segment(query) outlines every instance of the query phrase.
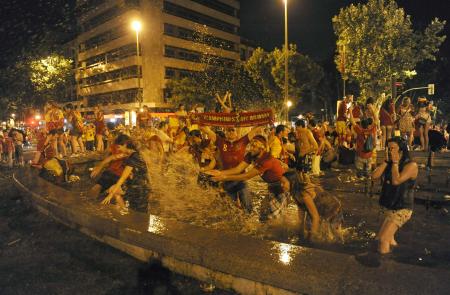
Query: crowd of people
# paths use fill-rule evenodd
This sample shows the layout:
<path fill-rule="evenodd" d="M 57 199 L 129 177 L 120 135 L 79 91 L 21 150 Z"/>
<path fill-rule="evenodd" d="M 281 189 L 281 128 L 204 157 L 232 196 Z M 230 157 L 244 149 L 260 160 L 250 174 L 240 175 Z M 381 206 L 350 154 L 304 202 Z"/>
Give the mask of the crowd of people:
<path fill-rule="evenodd" d="M 128 208 L 142 212 L 147 212 L 152 180 L 149 171 L 156 168 L 162 173 L 174 154 L 181 155 L 198 166 L 198 184 L 215 188 L 231 198 L 235 204 L 248 214 L 254 212 L 252 196 L 247 181 L 258 176 L 267 184 L 269 205 L 261 215 L 262 220 L 276 218 L 287 206 L 290 199 L 294 200 L 300 211 L 306 211 L 310 218 L 309 235 L 317 234 L 322 216 L 318 209 L 317 198 L 324 191 L 311 179 L 322 176 L 325 170 L 336 165 L 354 163 L 358 176 L 365 179 L 383 178 L 380 203 L 388 212 L 379 234 L 381 253 L 387 253 L 396 243 L 393 235 L 412 215 L 411 199 L 418 169 L 408 152 L 414 148 L 414 134 L 418 135 L 420 143 L 418 149 L 427 150 L 429 146 L 428 132 L 432 123 L 429 102 L 420 100 L 415 114 L 409 98 L 405 98 L 396 109 L 393 99 L 388 99 L 378 111 L 370 97 L 364 105 L 354 102 L 352 95 L 347 95 L 339 105 L 335 127 L 326 121 L 322 122 L 307 113 L 292 126 L 282 124 L 249 128 L 199 126 L 190 122 L 188 113 L 182 104 L 172 117 L 164 120 L 154 118 L 146 105 L 138 114 L 136 126 L 131 128 L 126 126 L 106 126 L 101 107 L 95 107 L 92 122 L 87 122 L 71 103 L 63 109 L 50 100 L 45 107 L 45 128 L 37 132 L 37 152 L 32 164 L 40 169 L 44 175 L 55 181 L 67 181 L 71 168 L 67 157 L 95 151 L 106 156 L 90 173 L 96 184 L 89 190 L 89 196 L 102 199 L 101 204 L 115 203 L 121 208 Z M 17 132 L 2 138 L 3 153 L 9 162 L 11 152 L 24 140 Z M 377 150 L 386 150 L 384 162 L 379 167 L 375 167 Z M 71 128 L 65 130 L 65 119 Z"/>

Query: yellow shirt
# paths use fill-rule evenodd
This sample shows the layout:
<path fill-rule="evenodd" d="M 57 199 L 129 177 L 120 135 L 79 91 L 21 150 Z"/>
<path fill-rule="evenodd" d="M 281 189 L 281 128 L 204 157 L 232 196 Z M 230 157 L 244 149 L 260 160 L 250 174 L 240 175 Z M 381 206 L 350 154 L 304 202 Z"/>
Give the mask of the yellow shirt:
<path fill-rule="evenodd" d="M 274 136 L 272 141 L 271 141 L 269 146 L 270 154 L 275 158 L 279 159 L 281 155 L 282 151 L 282 145 L 281 141 L 278 137 Z"/>
<path fill-rule="evenodd" d="M 86 141 L 94 141 L 95 139 L 95 129 L 91 128 L 88 128 L 85 133 Z"/>

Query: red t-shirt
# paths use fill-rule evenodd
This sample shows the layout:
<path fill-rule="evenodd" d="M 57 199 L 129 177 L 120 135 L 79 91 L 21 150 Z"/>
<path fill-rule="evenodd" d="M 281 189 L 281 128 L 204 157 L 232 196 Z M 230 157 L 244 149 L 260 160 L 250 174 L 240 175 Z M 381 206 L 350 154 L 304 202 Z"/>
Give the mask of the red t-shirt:
<path fill-rule="evenodd" d="M 125 158 L 123 159 L 115 160 L 111 162 L 108 168 L 109 171 L 118 176 L 121 176 L 124 169 L 124 162 Z M 116 144 L 112 144 L 110 148 L 111 154 L 118 154 L 120 153 Z"/>
<path fill-rule="evenodd" d="M 353 109 L 352 114 L 354 119 L 360 119 L 362 116 L 362 111 L 359 105 L 356 105 Z"/>
<path fill-rule="evenodd" d="M 325 136 L 323 131 L 322 129 L 318 127 L 315 127 L 311 129 L 313 136 L 317 143 L 320 144 L 320 143 L 324 137 Z"/>
<path fill-rule="evenodd" d="M 272 157 L 269 153 L 265 153 L 263 156 L 253 161 L 250 154 L 245 155 L 245 160 L 249 165 L 253 162 L 254 166 L 260 173 L 263 180 L 268 183 L 272 183 L 280 181 L 282 177 L 285 172 L 281 165 L 280 161 Z"/>
<path fill-rule="evenodd" d="M 221 159 L 223 167 L 223 169 L 230 169 L 235 167 L 244 160 L 246 148 L 250 141 L 248 135 L 246 135 L 235 142 L 231 142 L 222 137 L 217 136 L 216 142 L 216 146 L 220 154 Z"/>
<path fill-rule="evenodd" d="M 4 140 L 3 148 L 4 152 L 14 152 L 15 147 L 14 146 L 14 142 L 12 138 L 10 137 L 6 137 Z"/>
<path fill-rule="evenodd" d="M 372 157 L 372 151 L 368 152 L 364 152 L 364 144 L 368 135 L 372 134 L 375 144 L 376 132 L 376 125 L 372 125 L 372 126 L 366 129 L 364 129 L 360 126 L 358 125 L 354 125 L 354 129 L 357 135 L 356 140 L 356 150 L 357 156 L 364 159 L 368 159 Z"/>
<path fill-rule="evenodd" d="M 338 112 L 337 121 L 346 121 L 347 119 L 347 103 L 345 101 L 341 101 L 341 103 L 339 105 Z"/>

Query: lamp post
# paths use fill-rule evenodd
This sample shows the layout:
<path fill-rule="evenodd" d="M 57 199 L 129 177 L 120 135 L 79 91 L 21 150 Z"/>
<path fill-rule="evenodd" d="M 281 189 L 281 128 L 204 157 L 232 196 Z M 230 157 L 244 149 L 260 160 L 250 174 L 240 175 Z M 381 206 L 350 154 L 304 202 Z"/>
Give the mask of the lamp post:
<path fill-rule="evenodd" d="M 136 55 L 137 67 L 137 71 L 138 77 L 137 75 L 138 83 L 138 88 L 137 97 L 139 104 L 139 108 L 141 108 L 142 99 L 140 93 L 141 87 L 140 82 L 141 70 L 139 60 L 140 53 L 139 38 L 139 32 L 140 32 L 142 28 L 142 24 L 139 20 L 134 20 L 132 23 L 132 28 L 136 33 L 136 49 L 137 53 Z"/>
<path fill-rule="evenodd" d="M 287 107 L 288 101 L 288 55 L 289 51 L 288 44 L 288 12 L 287 8 L 288 0 L 284 0 L 285 8 L 285 71 L 284 92 L 284 102 Z M 286 123 L 288 120 L 288 113 L 289 109 L 287 109 L 286 112 Z"/>
<path fill-rule="evenodd" d="M 290 122 L 289 121 L 289 110 L 292 105 L 292 101 L 288 100 L 286 102 L 286 123 Z"/>

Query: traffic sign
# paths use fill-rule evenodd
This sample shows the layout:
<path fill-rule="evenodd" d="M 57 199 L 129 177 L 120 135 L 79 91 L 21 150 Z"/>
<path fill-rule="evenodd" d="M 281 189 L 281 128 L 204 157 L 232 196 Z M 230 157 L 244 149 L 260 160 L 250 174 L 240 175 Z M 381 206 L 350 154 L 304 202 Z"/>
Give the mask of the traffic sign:
<path fill-rule="evenodd" d="M 434 86 L 436 85 L 432 84 L 428 84 L 428 95 L 434 95 Z"/>

